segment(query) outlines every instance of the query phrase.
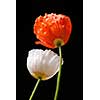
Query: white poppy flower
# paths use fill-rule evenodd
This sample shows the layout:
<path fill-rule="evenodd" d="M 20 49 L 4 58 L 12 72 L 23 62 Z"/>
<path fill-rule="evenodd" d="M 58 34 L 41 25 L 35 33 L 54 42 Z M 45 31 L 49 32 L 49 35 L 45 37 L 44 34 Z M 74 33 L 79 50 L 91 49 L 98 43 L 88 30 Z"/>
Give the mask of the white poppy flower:
<path fill-rule="evenodd" d="M 49 79 L 55 75 L 59 70 L 60 65 L 59 61 L 60 63 L 60 58 L 57 54 L 50 50 L 46 50 L 44 51 L 40 49 L 32 49 L 34 50 L 30 50 L 27 58 L 27 67 L 30 73 L 33 77 L 37 79 L 41 78 L 41 80 L 45 80 Z"/>

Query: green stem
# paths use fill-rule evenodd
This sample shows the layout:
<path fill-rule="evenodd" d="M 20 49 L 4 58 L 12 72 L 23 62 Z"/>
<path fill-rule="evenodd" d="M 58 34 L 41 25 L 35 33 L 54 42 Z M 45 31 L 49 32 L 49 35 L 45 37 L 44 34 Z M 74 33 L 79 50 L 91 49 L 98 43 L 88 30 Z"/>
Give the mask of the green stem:
<path fill-rule="evenodd" d="M 37 81 L 35 86 L 29 99 L 30 100 L 32 100 L 32 96 L 33 97 L 36 90 L 41 79 L 39 78 Z"/>
<path fill-rule="evenodd" d="M 59 50 L 60 60 L 60 68 L 58 74 L 57 80 L 56 89 L 55 93 L 54 100 L 57 100 L 59 88 L 60 82 L 61 73 L 62 61 L 62 57 L 61 46 L 59 46 Z"/>

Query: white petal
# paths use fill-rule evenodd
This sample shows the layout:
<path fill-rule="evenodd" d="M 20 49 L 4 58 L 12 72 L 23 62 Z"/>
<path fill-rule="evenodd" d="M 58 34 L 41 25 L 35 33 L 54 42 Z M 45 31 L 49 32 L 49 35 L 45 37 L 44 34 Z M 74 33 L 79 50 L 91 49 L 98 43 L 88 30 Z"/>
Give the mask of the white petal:
<path fill-rule="evenodd" d="M 44 51 L 40 49 L 34 49 L 30 51 L 29 51 L 27 59 L 27 67 L 30 73 L 30 74 L 34 76 L 36 73 L 40 73 L 40 76 L 39 77 L 37 76 L 34 78 L 39 78 L 40 77 L 43 79 L 41 80 L 46 80 L 54 76 L 59 70 L 60 64 L 59 65 L 60 58 L 57 54 L 50 50 L 46 50 Z M 42 75 L 42 74 L 46 76 L 44 78 Z"/>

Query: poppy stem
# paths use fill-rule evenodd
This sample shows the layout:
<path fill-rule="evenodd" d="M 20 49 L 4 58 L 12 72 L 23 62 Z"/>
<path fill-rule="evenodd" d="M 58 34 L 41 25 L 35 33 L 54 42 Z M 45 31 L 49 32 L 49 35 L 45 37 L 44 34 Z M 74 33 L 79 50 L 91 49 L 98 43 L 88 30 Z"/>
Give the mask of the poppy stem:
<path fill-rule="evenodd" d="M 29 99 L 30 100 L 32 100 L 32 96 L 33 97 L 36 90 L 38 86 L 38 84 L 39 84 L 41 79 L 39 78 L 37 81 L 35 86 Z"/>
<path fill-rule="evenodd" d="M 61 73 L 62 61 L 62 57 L 61 46 L 59 46 L 59 50 L 60 60 L 60 67 L 57 78 L 56 90 L 55 93 L 54 100 L 57 100 L 59 88 L 60 82 Z"/>

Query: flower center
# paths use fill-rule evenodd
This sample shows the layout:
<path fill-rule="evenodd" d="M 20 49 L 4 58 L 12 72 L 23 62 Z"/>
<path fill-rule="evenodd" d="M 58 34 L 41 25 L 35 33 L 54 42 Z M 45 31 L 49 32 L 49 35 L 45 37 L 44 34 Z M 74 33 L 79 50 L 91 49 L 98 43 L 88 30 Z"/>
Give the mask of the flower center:
<path fill-rule="evenodd" d="M 37 79 L 45 80 L 47 77 L 45 73 L 37 72 L 33 72 L 35 73 L 31 73 L 33 74 L 31 75 Z"/>
<path fill-rule="evenodd" d="M 64 45 L 64 41 L 62 39 L 58 38 L 59 39 L 55 39 L 54 42 L 55 46 L 59 47 L 60 46 Z"/>

